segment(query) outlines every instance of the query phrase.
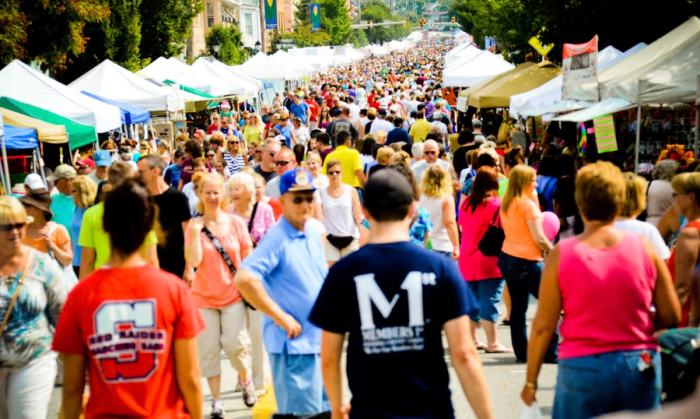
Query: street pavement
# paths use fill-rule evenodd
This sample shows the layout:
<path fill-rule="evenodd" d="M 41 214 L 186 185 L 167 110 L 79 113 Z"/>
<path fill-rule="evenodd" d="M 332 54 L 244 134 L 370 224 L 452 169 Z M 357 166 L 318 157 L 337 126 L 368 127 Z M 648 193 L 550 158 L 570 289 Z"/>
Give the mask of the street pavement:
<path fill-rule="evenodd" d="M 525 373 L 526 365 L 516 363 L 513 354 L 486 354 L 481 352 L 480 356 L 483 364 L 487 383 L 496 419 L 519 418 L 523 407 L 519 394 L 525 381 Z M 253 411 L 245 406 L 242 401 L 240 392 L 234 392 L 236 375 L 230 364 L 222 353 L 222 395 L 227 419 L 238 419 L 251 418 Z M 543 417 L 551 417 L 556 377 L 556 365 L 545 364 L 542 368 L 538 383 L 538 401 Z M 455 370 L 449 365 L 449 356 L 446 351 L 446 360 L 449 366 L 453 404 L 457 419 L 467 419 L 475 417 L 460 386 Z M 60 387 L 54 389 L 48 418 L 53 419 L 58 417 L 61 393 Z M 510 347 L 510 339 L 509 328 L 505 326 L 498 326 L 499 341 Z M 205 414 L 208 414 L 211 402 L 206 381 L 202 379 L 202 386 L 205 396 Z M 529 322 L 534 317 L 536 305 L 531 303 L 528 313 Z M 480 340 L 486 340 L 483 331 L 477 331 Z M 261 403 L 267 404 L 270 400 L 265 400 Z M 504 306 L 499 311 L 505 313 Z"/>

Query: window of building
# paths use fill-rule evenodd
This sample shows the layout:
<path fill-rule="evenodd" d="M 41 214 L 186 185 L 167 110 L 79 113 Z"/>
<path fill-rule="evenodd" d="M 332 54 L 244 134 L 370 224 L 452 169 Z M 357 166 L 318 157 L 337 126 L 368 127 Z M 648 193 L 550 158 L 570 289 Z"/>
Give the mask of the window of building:
<path fill-rule="evenodd" d="M 245 19 L 245 34 L 252 37 L 254 35 L 253 18 L 252 14 L 248 13 L 244 15 Z"/>
<path fill-rule="evenodd" d="M 207 3 L 207 26 L 211 28 L 214 24 L 214 18 L 213 3 Z"/>

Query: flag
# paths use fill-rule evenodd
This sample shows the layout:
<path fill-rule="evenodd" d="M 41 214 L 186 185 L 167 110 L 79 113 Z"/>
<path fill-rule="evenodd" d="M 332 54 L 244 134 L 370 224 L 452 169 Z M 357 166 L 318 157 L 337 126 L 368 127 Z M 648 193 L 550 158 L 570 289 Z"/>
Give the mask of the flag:
<path fill-rule="evenodd" d="M 264 13 L 265 15 L 265 29 L 277 29 L 278 25 L 277 20 L 277 4 L 276 0 L 263 0 L 265 3 Z"/>
<path fill-rule="evenodd" d="M 321 16 L 320 12 L 321 8 L 320 4 L 316 3 L 311 3 L 310 8 L 310 17 L 311 27 L 313 31 L 318 31 L 321 27 Z"/>
<path fill-rule="evenodd" d="M 587 146 L 587 130 L 586 126 L 584 122 L 581 122 L 579 125 L 580 133 L 580 137 L 578 147 L 581 153 L 581 154 L 585 155 Z"/>

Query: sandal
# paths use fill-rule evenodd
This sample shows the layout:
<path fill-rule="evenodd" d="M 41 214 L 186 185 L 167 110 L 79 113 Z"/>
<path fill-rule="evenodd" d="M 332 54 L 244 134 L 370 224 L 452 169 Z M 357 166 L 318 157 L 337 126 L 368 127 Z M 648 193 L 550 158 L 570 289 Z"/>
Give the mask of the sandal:
<path fill-rule="evenodd" d="M 476 345 L 477 350 L 485 350 L 487 347 L 487 345 L 483 343 L 479 342 L 477 342 Z"/>
<path fill-rule="evenodd" d="M 501 344 L 499 344 L 493 347 L 485 347 L 485 353 L 512 353 L 513 349 L 505 346 Z"/>

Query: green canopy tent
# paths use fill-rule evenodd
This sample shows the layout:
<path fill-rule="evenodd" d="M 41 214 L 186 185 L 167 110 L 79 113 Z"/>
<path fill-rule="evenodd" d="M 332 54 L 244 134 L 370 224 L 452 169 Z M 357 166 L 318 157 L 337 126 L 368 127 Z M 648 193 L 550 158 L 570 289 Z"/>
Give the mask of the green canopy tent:
<path fill-rule="evenodd" d="M 0 97 L 0 107 L 32 117 L 51 124 L 65 126 L 69 139 L 69 146 L 71 150 L 93 143 L 97 140 L 97 136 L 95 127 L 90 126 L 79 123 L 73 120 L 38 107 L 7 97 Z"/>

